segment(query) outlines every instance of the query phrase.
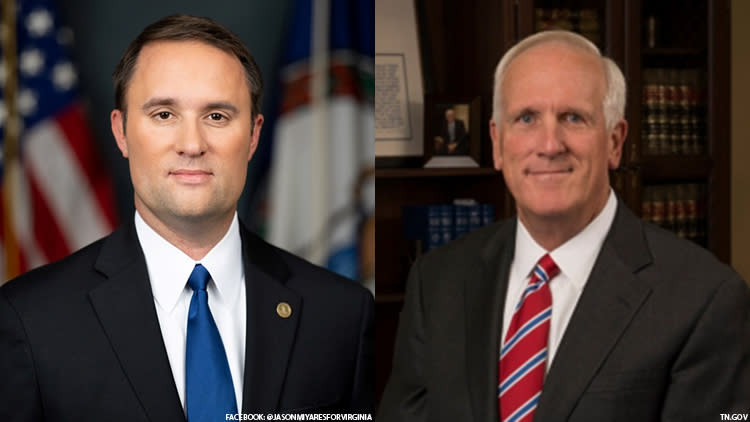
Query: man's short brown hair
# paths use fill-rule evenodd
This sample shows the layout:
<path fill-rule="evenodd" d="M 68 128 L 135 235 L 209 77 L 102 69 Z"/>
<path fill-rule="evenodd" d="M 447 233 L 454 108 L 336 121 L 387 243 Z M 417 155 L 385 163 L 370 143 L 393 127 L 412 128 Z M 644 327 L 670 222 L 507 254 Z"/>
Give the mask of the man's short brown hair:
<path fill-rule="evenodd" d="M 125 116 L 126 111 L 125 94 L 133 74 L 138 57 L 143 47 L 150 43 L 160 41 L 199 41 L 219 49 L 236 57 L 243 66 L 250 93 L 251 103 L 251 114 L 253 121 L 260 112 L 263 85 L 261 73 L 252 55 L 237 35 L 223 26 L 208 18 L 188 15 L 178 14 L 163 18 L 149 25 L 133 40 L 125 51 L 113 74 L 115 89 L 115 108 L 121 110 Z"/>

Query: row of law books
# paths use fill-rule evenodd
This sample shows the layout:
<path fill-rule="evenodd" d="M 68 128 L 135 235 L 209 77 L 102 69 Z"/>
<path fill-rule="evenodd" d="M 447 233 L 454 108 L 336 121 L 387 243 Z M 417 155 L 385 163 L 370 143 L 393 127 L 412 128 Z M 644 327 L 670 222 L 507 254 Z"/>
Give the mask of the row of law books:
<path fill-rule="evenodd" d="M 641 137 L 644 147 L 644 153 L 650 155 L 697 155 L 705 153 L 705 100 L 701 90 L 700 71 L 695 69 L 644 68 L 643 81 L 643 116 Z"/>
<path fill-rule="evenodd" d="M 642 219 L 662 227 L 675 233 L 680 237 L 695 241 L 697 243 L 704 245 L 706 236 L 706 186 L 702 184 L 688 183 L 690 184 L 671 184 L 644 186 L 642 205 Z"/>
<path fill-rule="evenodd" d="M 419 253 L 425 252 L 448 242 L 476 229 L 489 224 L 495 221 L 495 207 L 491 204 L 485 204 L 469 199 L 456 199 L 453 203 L 405 206 L 402 209 L 402 217 L 404 236 L 408 239 L 419 243 L 417 247 Z"/>

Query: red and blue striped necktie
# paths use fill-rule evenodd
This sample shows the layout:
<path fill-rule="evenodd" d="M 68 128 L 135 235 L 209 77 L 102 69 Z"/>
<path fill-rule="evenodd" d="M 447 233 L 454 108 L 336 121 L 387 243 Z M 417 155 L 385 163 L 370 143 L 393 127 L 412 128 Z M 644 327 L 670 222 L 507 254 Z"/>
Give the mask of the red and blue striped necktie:
<path fill-rule="evenodd" d="M 550 256 L 546 254 L 539 260 L 515 310 L 502 345 L 498 368 L 499 374 L 498 399 L 500 422 L 532 422 L 542 389 L 547 358 L 547 346 L 552 308 L 552 300 L 548 282 L 559 273 L 559 269 Z"/>

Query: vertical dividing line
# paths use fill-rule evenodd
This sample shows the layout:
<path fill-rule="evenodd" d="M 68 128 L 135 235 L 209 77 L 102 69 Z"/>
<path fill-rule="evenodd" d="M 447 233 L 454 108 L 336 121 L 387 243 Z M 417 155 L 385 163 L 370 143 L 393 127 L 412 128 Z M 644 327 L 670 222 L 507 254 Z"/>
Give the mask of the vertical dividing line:
<path fill-rule="evenodd" d="M 15 0 L 2 0 L 2 19 L 0 23 L 0 37 L 6 74 L 5 82 L 3 88 L 3 100 L 7 111 L 4 129 L 3 157 L 2 196 L 3 218 L 2 224 L 4 249 L 4 264 L 5 273 L 1 282 L 17 276 L 20 272 L 20 254 L 14 228 L 13 199 L 17 196 L 15 191 L 18 185 L 16 179 L 20 172 L 20 168 L 18 148 L 20 126 L 16 97 L 18 86 L 16 39 L 16 9 Z"/>
<path fill-rule="evenodd" d="M 311 221 L 316 225 L 313 232 L 317 234 L 313 240 L 309 258 L 314 263 L 321 265 L 326 265 L 329 246 L 328 219 L 327 209 L 331 200 L 330 191 L 330 175 L 332 163 L 328 147 L 331 143 L 329 129 L 329 103 L 328 99 L 329 83 L 329 40 L 330 0 L 312 0 L 313 4 L 311 52 L 311 110 L 313 130 L 312 136 L 313 154 L 308 158 L 314 160 L 312 164 L 313 174 L 313 183 L 316 194 L 312 195 L 312 202 L 310 211 L 312 215 Z"/>

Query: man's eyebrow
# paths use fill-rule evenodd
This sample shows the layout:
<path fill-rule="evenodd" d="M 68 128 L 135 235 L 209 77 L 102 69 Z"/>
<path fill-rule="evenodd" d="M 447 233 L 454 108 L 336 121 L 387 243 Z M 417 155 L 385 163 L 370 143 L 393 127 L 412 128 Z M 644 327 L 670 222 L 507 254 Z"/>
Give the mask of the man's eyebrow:
<path fill-rule="evenodd" d="M 210 102 L 203 107 L 203 111 L 216 110 L 224 110 L 233 114 L 237 114 L 240 109 L 230 102 L 220 101 L 218 102 Z M 175 99 L 168 97 L 157 97 L 148 100 L 142 107 L 143 110 L 148 110 L 155 107 L 168 106 L 173 106 L 178 103 Z"/>
<path fill-rule="evenodd" d="M 238 107 L 237 107 L 231 103 L 227 102 L 212 102 L 207 104 L 203 109 L 207 111 L 212 110 L 225 110 L 233 114 L 237 114 L 239 111 Z"/>
<path fill-rule="evenodd" d="M 531 106 L 525 106 L 525 107 L 515 110 L 509 110 L 507 114 L 507 118 L 510 119 L 514 119 L 522 115 L 528 114 L 532 114 L 535 115 L 539 114 L 538 110 L 535 107 Z"/>
<path fill-rule="evenodd" d="M 147 110 L 155 107 L 164 106 L 172 106 L 177 103 L 174 99 L 166 97 L 158 97 L 154 98 L 150 98 L 147 102 L 143 104 L 142 109 Z"/>
<path fill-rule="evenodd" d="M 587 110 L 581 107 L 567 107 L 561 111 L 561 114 L 571 114 L 571 113 L 580 115 L 585 118 L 589 120 L 593 120 L 594 118 L 594 113 Z"/>

